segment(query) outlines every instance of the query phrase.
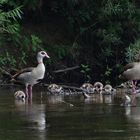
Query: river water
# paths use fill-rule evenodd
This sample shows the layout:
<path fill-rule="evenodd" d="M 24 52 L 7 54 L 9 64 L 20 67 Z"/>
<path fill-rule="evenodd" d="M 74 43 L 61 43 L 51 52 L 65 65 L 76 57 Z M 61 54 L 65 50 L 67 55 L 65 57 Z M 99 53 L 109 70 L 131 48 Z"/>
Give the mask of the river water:
<path fill-rule="evenodd" d="M 0 90 L 0 140 L 140 140 L 140 102 L 138 98 L 136 102 L 138 106 L 132 107 L 126 107 L 114 104 L 110 102 L 100 102 L 96 101 L 86 100 L 80 95 L 64 95 L 66 96 L 58 95 L 49 95 L 46 89 L 42 88 L 33 88 L 33 101 L 29 103 L 27 102 L 18 101 L 14 99 L 14 92 L 21 87 L 11 88 L 5 88 L 1 87 Z"/>

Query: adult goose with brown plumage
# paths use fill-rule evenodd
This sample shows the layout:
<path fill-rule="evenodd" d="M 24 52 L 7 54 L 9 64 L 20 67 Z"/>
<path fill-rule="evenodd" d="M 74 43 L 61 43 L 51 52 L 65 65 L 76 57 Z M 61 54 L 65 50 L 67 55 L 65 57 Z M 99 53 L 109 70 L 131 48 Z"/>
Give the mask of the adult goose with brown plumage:
<path fill-rule="evenodd" d="M 32 89 L 33 85 L 37 84 L 40 80 L 44 78 L 45 70 L 45 66 L 43 62 L 43 58 L 50 58 L 46 52 L 45 51 L 42 51 L 38 52 L 37 56 L 37 60 L 38 64 L 37 67 L 31 67 L 23 69 L 18 72 L 13 76 L 12 75 L 12 80 L 10 81 L 14 81 L 19 82 L 25 84 L 26 90 L 26 92 L 25 93 L 27 98 L 31 99 L 32 97 Z"/>
<path fill-rule="evenodd" d="M 133 92 L 134 94 L 136 90 L 136 84 L 139 79 L 140 81 L 140 62 L 135 62 L 127 64 L 124 68 L 124 71 L 120 77 L 122 77 L 126 79 L 131 81 L 132 82 L 132 86 Z"/>

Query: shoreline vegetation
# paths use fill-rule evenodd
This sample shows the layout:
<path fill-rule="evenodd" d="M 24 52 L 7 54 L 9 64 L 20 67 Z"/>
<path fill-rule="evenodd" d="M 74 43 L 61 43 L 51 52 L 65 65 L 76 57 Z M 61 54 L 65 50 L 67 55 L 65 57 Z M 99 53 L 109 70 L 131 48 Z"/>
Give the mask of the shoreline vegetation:
<path fill-rule="evenodd" d="M 60 2 L 56 0 L 50 0 L 46 1 L 42 0 L 29 2 L 25 0 L 18 2 L 11 0 L 2 0 L 0 3 L 0 53 L 0 64 L 2 69 L 10 72 L 12 68 L 19 69 L 30 66 L 36 66 L 35 59 L 36 53 L 40 50 L 45 50 L 50 55 L 51 59 L 45 62 L 46 70 L 47 71 L 45 76 L 44 83 L 76 83 L 80 85 L 85 82 L 93 83 L 96 81 L 102 81 L 104 84 L 109 83 L 114 86 L 118 85 L 124 81 L 118 77 L 123 70 L 123 67 L 126 63 L 134 61 L 140 61 L 140 21 L 139 23 L 140 16 L 139 7 L 140 9 L 140 4 L 138 0 L 130 1 L 132 0 L 122 0 L 118 1 L 106 0 L 96 1 L 88 0 L 90 1 L 71 0 L 67 1 L 63 0 Z M 0 77 L 3 78 L 3 71 L 0 69 Z"/>

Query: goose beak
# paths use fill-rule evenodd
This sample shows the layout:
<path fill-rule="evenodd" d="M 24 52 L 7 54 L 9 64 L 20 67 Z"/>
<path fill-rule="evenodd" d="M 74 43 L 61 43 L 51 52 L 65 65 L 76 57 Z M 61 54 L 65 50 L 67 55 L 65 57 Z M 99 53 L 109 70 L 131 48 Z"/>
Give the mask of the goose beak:
<path fill-rule="evenodd" d="M 51 57 L 46 53 L 46 57 L 49 58 Z"/>

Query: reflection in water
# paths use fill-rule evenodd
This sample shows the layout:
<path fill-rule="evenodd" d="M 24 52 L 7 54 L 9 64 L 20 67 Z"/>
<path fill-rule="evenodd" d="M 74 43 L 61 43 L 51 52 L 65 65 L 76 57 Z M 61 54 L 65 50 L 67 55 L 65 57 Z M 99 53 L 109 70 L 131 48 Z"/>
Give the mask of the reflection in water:
<path fill-rule="evenodd" d="M 140 107 L 125 107 L 125 111 L 128 119 L 132 121 L 139 122 L 140 124 Z"/>
<path fill-rule="evenodd" d="M 92 101 L 84 100 L 82 95 L 60 96 L 47 95 L 46 92 L 43 92 L 40 98 L 40 90 L 33 95 L 33 103 L 22 102 L 14 100 L 14 96 L 8 90 L 4 91 L 0 90 L 0 140 L 13 140 L 17 139 L 22 140 L 140 140 L 140 101 L 137 100 L 137 107 L 127 106 L 122 106 L 110 103 L 110 98 L 104 99 L 107 96 L 103 96 L 101 100 L 97 97 Z M 75 105 L 72 107 L 69 106 L 69 102 Z"/>
<path fill-rule="evenodd" d="M 45 105 L 43 104 L 28 104 L 28 102 L 23 102 L 20 100 L 15 100 L 16 109 L 18 112 L 21 118 L 26 122 L 28 122 L 26 128 L 27 126 L 27 129 L 37 130 L 36 133 L 39 138 L 39 140 L 45 140 L 46 134 L 46 120 L 45 109 Z"/>
<path fill-rule="evenodd" d="M 102 94 L 93 94 L 88 98 L 86 98 L 84 99 L 85 103 L 92 103 L 90 102 L 99 103 L 103 103 L 103 98 Z"/>
<path fill-rule="evenodd" d="M 103 103 L 109 104 L 113 103 L 113 95 L 103 95 Z"/>
<path fill-rule="evenodd" d="M 130 116 L 132 107 L 128 106 L 125 106 L 125 113 L 127 117 Z"/>
<path fill-rule="evenodd" d="M 70 106 L 72 106 L 70 107 L 74 106 L 74 105 L 66 101 L 65 102 L 64 95 L 60 94 L 61 95 L 57 94 L 59 95 L 53 94 L 55 95 L 47 95 L 47 104 L 50 105 L 59 105 L 57 104 L 61 105 L 59 104 Z"/>
<path fill-rule="evenodd" d="M 98 94 L 94 94 L 88 98 L 86 98 L 84 99 L 85 103 L 91 103 L 89 102 L 98 103 L 96 104 L 101 103 L 109 104 L 113 103 L 113 96 L 111 95 L 106 95 Z"/>
<path fill-rule="evenodd" d="M 63 102 L 64 98 L 64 96 L 62 95 L 57 94 L 59 95 L 54 94 L 56 95 L 47 95 L 47 103 L 50 104 L 59 104 Z"/>

